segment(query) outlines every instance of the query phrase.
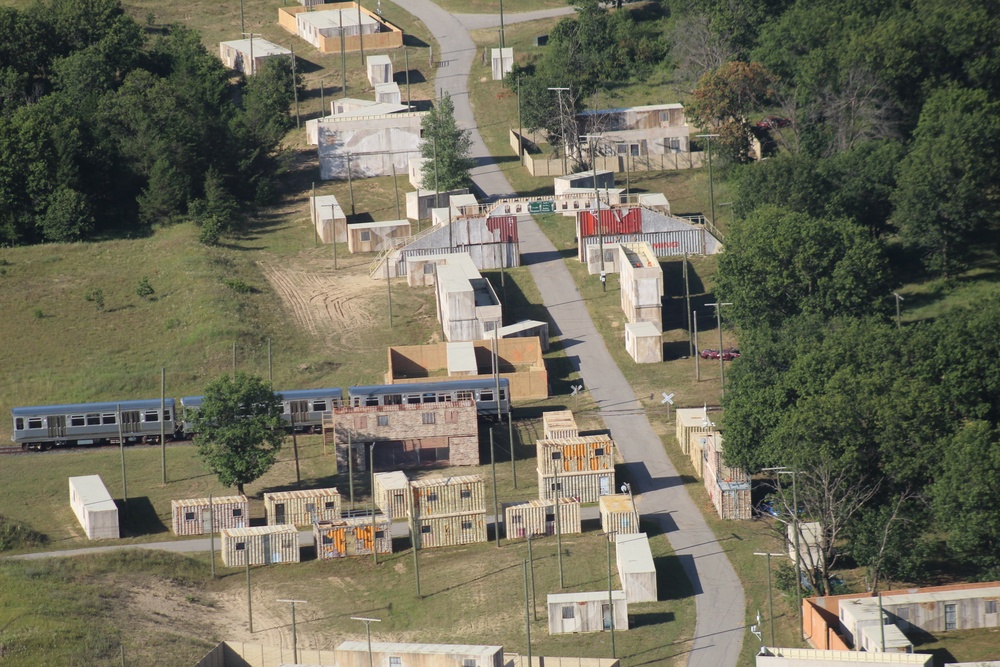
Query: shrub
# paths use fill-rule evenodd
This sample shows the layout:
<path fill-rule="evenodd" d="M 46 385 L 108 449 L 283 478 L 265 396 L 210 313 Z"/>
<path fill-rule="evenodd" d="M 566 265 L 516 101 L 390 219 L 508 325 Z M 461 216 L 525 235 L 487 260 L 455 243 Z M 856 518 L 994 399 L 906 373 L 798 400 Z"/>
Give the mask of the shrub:
<path fill-rule="evenodd" d="M 103 311 L 105 303 L 103 291 L 99 289 L 93 289 L 86 294 L 85 300 L 89 302 L 93 302 L 98 311 Z"/>
<path fill-rule="evenodd" d="M 140 298 L 146 300 L 150 300 L 155 293 L 155 291 L 150 284 L 147 276 L 143 276 L 140 280 L 136 289 L 136 295 Z"/>
<path fill-rule="evenodd" d="M 224 285 L 237 292 L 243 294 L 253 294 L 258 292 L 259 290 L 240 279 L 231 278 L 227 278 L 222 281 Z"/>
<path fill-rule="evenodd" d="M 0 551 L 7 551 L 15 549 L 38 546 L 44 544 L 47 540 L 46 536 L 35 531 L 25 524 L 0 515 Z"/>

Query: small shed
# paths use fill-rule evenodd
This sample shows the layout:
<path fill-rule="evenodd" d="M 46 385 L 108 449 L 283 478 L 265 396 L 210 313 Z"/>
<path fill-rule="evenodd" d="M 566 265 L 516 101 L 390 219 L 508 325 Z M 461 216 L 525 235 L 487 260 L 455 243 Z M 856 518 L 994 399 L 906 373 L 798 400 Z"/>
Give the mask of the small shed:
<path fill-rule="evenodd" d="M 278 563 L 300 563 L 300 553 L 297 528 L 292 524 L 225 529 L 221 532 L 222 544 L 221 548 L 223 563 L 229 567 L 238 567 L 248 565 L 264 565 Z"/>
<path fill-rule="evenodd" d="M 636 363 L 658 363 L 663 361 L 663 348 L 662 333 L 658 325 L 652 322 L 643 321 L 625 323 L 625 345 L 628 353 Z"/>
<path fill-rule="evenodd" d="M 380 54 L 366 57 L 367 74 L 369 83 L 373 86 L 375 86 L 393 81 L 393 65 L 388 55 Z"/>
<path fill-rule="evenodd" d="M 821 542 L 823 534 L 822 527 L 819 522 L 804 522 L 797 522 L 799 534 L 799 565 L 802 570 L 807 570 L 821 566 L 822 552 Z M 786 527 L 787 551 L 790 559 L 795 563 L 795 529 L 796 523 L 789 521 Z"/>
<path fill-rule="evenodd" d="M 495 48 L 491 49 L 491 58 L 492 80 L 496 81 L 501 80 L 512 71 L 513 63 L 513 49 L 509 47 L 505 48 Z"/>
<path fill-rule="evenodd" d="M 574 498 L 586 503 L 597 502 L 599 498 L 612 493 L 615 488 L 615 473 L 613 469 L 582 472 L 569 474 L 544 472 L 539 468 L 537 472 L 537 480 L 540 498 L 550 500 L 556 498 Z"/>
<path fill-rule="evenodd" d="M 421 549 L 487 542 L 486 511 L 472 513 L 461 513 L 446 515 L 421 516 L 414 519 L 414 528 L 416 532 L 416 548 Z"/>
<path fill-rule="evenodd" d="M 374 85 L 376 102 L 383 103 L 401 105 L 401 92 L 397 83 L 392 81 Z"/>
<path fill-rule="evenodd" d="M 349 252 L 353 253 L 368 252 L 379 252 L 389 247 L 392 242 L 391 239 L 408 237 L 411 232 L 410 223 L 406 220 L 383 221 L 351 224 L 347 228 L 347 239 Z"/>
<path fill-rule="evenodd" d="M 647 602 L 657 602 L 657 578 L 654 562 L 646 533 L 616 534 L 616 559 L 618 572 L 628 603 Z"/>
<path fill-rule="evenodd" d="M 557 503 L 552 500 L 532 500 L 504 505 L 504 519 L 507 539 L 556 535 L 557 526 L 555 510 Z M 580 501 L 573 498 L 562 498 L 558 500 L 559 514 L 559 534 L 573 534 L 582 532 L 580 508 Z"/>
<path fill-rule="evenodd" d="M 623 590 L 606 591 L 597 591 L 556 594 L 549 594 L 547 598 L 549 635 L 556 634 L 609 631 L 612 627 L 612 618 L 615 631 L 628 630 L 628 619 L 627 600 Z"/>
<path fill-rule="evenodd" d="M 595 186 L 594 180 L 595 174 L 593 170 L 590 170 L 581 172 L 554 177 L 554 195 L 565 194 L 574 189 L 593 189 Z M 596 170 L 596 184 L 597 190 L 604 190 L 610 188 L 614 188 L 615 182 L 615 175 L 613 171 L 607 170 Z"/>
<path fill-rule="evenodd" d="M 577 425 L 572 411 L 568 410 L 562 410 L 558 411 L 547 411 L 542 413 L 543 440 L 548 440 L 566 438 L 574 438 L 579 436 L 579 429 Z"/>
<path fill-rule="evenodd" d="M 408 160 L 408 179 L 411 186 L 416 189 L 421 189 L 424 187 L 423 180 L 423 169 L 425 158 L 419 157 L 413 157 Z"/>
<path fill-rule="evenodd" d="M 314 540 L 318 559 L 329 559 L 353 556 L 371 555 L 374 547 L 380 554 L 392 554 L 391 520 L 383 514 L 376 514 L 373 521 L 371 516 L 357 516 L 315 523 L 313 528 Z"/>
<path fill-rule="evenodd" d="M 68 481 L 71 507 L 89 539 L 116 539 L 120 538 L 118 508 L 99 475 L 70 477 Z"/>
<path fill-rule="evenodd" d="M 374 490 L 376 506 L 391 520 L 407 518 L 410 506 L 409 499 L 409 480 L 401 470 L 389 472 L 375 473 L 374 478 Z"/>
<path fill-rule="evenodd" d="M 265 493 L 263 497 L 268 525 L 292 524 L 297 526 L 310 525 L 316 521 L 339 519 L 341 515 L 341 496 L 336 488 L 325 488 L 321 489 L 297 490 L 283 492 Z"/>
<path fill-rule="evenodd" d="M 335 237 L 337 243 L 347 243 L 347 221 L 346 216 L 335 195 L 318 195 L 312 198 L 310 211 L 317 235 L 322 243 L 332 243 Z"/>
<path fill-rule="evenodd" d="M 627 493 L 625 494 L 606 495 L 599 498 L 599 509 L 602 529 L 612 540 L 612 534 L 630 534 L 639 532 L 639 518 L 632 495 Z"/>
<path fill-rule="evenodd" d="M 406 193 L 406 218 L 413 220 L 423 220 L 431 218 L 432 209 L 448 206 L 451 196 L 469 193 L 468 187 L 454 190 L 437 192 L 432 190 L 422 189 Z"/>
<path fill-rule="evenodd" d="M 711 430 L 711 425 L 706 408 L 679 408 L 674 411 L 676 428 L 676 439 L 684 454 L 689 453 L 690 434 L 697 432 L 705 432 Z"/>
<path fill-rule="evenodd" d="M 215 533 L 228 528 L 241 528 L 247 526 L 249 521 L 249 502 L 246 495 L 177 500 L 171 500 L 172 520 L 172 528 L 175 535 L 182 536 L 207 534 L 214 529 Z"/>
<path fill-rule="evenodd" d="M 438 515 L 447 515 L 485 511 L 485 485 L 482 475 L 466 475 L 462 476 L 442 477 L 436 476 L 410 481 L 410 487 L 412 494 L 412 507 L 413 515 L 420 518 Z"/>
<path fill-rule="evenodd" d="M 220 58 L 225 66 L 249 76 L 254 75 L 266 59 L 276 57 L 291 58 L 291 50 L 258 37 L 224 42 L 220 42 Z"/>

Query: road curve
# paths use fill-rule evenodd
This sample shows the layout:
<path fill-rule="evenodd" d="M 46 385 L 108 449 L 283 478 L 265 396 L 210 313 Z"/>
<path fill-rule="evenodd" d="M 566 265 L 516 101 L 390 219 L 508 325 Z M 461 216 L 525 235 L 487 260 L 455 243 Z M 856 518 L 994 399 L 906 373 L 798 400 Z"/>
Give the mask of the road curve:
<path fill-rule="evenodd" d="M 585 381 L 629 468 L 643 517 L 661 524 L 694 589 L 697 617 L 694 641 L 688 661 L 690 667 L 735 667 L 741 650 L 745 624 L 745 605 L 742 585 L 720 545 L 684 487 L 630 387 L 607 350 L 558 251 L 532 220 L 519 223 L 522 260 L 531 272 L 561 343 Z M 472 175 L 476 186 L 487 197 L 505 196 L 513 190 L 487 150 L 477 130 L 467 92 L 471 64 L 477 50 L 466 28 L 499 25 L 480 15 L 456 17 L 449 14 L 429 0 L 410 0 L 406 7 L 431 30 L 440 47 L 436 86 L 452 95 L 458 126 L 471 131 L 472 155 L 476 162 Z M 516 18 L 505 16 L 505 22 L 515 22 Z"/>

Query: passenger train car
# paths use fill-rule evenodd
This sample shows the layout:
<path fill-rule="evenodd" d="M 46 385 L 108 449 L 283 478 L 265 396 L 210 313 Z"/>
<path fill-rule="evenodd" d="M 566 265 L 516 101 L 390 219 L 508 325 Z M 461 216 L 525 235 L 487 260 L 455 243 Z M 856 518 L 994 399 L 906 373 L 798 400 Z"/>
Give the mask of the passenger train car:
<path fill-rule="evenodd" d="M 343 391 L 339 388 L 323 388 L 318 389 L 276 391 L 282 399 L 282 417 L 289 427 L 298 431 L 317 430 L 322 427 L 322 414 L 341 405 Z M 189 396 L 180 398 L 182 414 L 182 431 L 186 438 L 194 433 L 192 420 L 203 400 L 204 396 Z"/>
<path fill-rule="evenodd" d="M 175 427 L 174 399 L 167 398 L 161 415 L 161 400 L 131 400 L 118 403 L 111 402 L 72 404 L 13 408 L 12 413 L 14 425 L 12 441 L 26 449 L 45 450 L 54 446 L 106 444 L 118 441 L 119 433 L 124 441 L 129 444 L 141 442 L 159 442 L 161 430 L 161 418 L 163 430 L 168 439 L 174 437 Z"/>
<path fill-rule="evenodd" d="M 355 407 L 443 402 L 475 399 L 478 414 L 484 416 L 496 415 L 498 402 L 495 396 L 497 384 L 494 379 L 476 379 L 465 381 L 442 381 L 422 383 L 408 383 L 393 385 L 353 386 L 348 389 L 348 406 Z M 500 414 L 506 414 L 510 411 L 509 390 L 509 379 L 499 378 L 499 400 Z"/>

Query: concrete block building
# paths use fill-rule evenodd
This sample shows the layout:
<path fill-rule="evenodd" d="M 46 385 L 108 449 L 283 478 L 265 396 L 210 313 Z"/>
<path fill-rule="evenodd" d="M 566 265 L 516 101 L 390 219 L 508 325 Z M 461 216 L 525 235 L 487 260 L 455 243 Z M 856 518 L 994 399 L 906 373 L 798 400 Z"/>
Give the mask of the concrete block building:
<path fill-rule="evenodd" d="M 370 85 L 375 86 L 393 81 L 393 65 L 389 56 L 384 54 L 366 56 L 366 61 L 367 77 Z"/>
<path fill-rule="evenodd" d="M 392 220 L 388 221 L 377 221 L 351 224 L 346 227 L 348 248 L 350 253 L 379 252 L 393 247 L 403 239 L 410 236 L 411 228 L 408 220 Z"/>
<path fill-rule="evenodd" d="M 623 243 L 618 245 L 618 264 L 620 272 L 620 300 L 622 309 L 629 323 L 650 322 L 662 328 L 662 301 L 664 294 L 664 286 L 663 273 L 658 259 L 650 246 L 645 243 Z"/>
<path fill-rule="evenodd" d="M 625 324 L 625 344 L 626 350 L 632 359 L 637 363 L 658 363 L 663 361 L 663 343 L 662 332 L 656 323 L 647 321 L 631 322 Z"/>
<path fill-rule="evenodd" d="M 616 535 L 615 546 L 617 569 L 628 603 L 647 602 L 654 602 L 658 600 L 656 570 L 647 535 L 642 533 Z"/>
<path fill-rule="evenodd" d="M 403 31 L 375 13 L 355 2 L 332 2 L 318 5 L 321 9 L 314 12 L 312 5 L 292 7 L 283 6 L 278 8 L 278 22 L 281 27 L 307 41 L 323 53 L 336 53 L 342 50 L 349 52 L 398 48 L 403 45 Z"/>
<path fill-rule="evenodd" d="M 391 175 L 394 167 L 397 173 L 405 173 L 410 158 L 419 156 L 421 140 L 421 123 L 427 112 L 403 112 L 389 114 L 354 116 L 329 116 L 319 121 L 316 127 L 321 179 L 347 180 L 349 168 L 352 178 L 362 178 Z"/>
<path fill-rule="evenodd" d="M 683 104 L 669 103 L 625 108 L 617 108 L 586 111 L 576 115 L 580 134 L 595 133 L 609 133 L 614 137 L 611 150 L 619 155 L 642 156 L 690 151 L 690 128 L 687 124 Z"/>
<path fill-rule="evenodd" d="M 249 76 L 254 75 L 265 60 L 278 57 L 291 58 L 291 50 L 258 37 L 258 38 L 220 42 L 220 58 L 225 66 Z"/>
<path fill-rule="evenodd" d="M 396 470 L 410 467 L 479 465 L 479 455 L 477 410 L 473 399 L 446 402 L 358 407 L 337 407 L 324 416 L 324 440 L 336 450 L 338 470 L 342 472 L 352 467 L 356 471 L 367 471 L 373 446 L 375 471 Z M 352 458 L 349 466 L 347 457 L 350 450 Z"/>
<path fill-rule="evenodd" d="M 623 631 L 628 629 L 628 606 L 624 592 L 620 590 L 612 591 L 610 597 L 608 590 L 558 594 L 547 595 L 548 627 L 549 634 L 577 633 L 610 631 L 613 623 L 614 631 Z"/>
<path fill-rule="evenodd" d="M 120 538 L 118 508 L 99 475 L 69 477 L 69 488 L 70 506 L 88 538 L 92 540 L 103 539 L 116 539 Z"/>
<path fill-rule="evenodd" d="M 482 340 L 502 325 L 502 309 L 498 298 L 490 283 L 473 266 L 470 258 L 468 262 L 456 263 L 446 263 L 438 265 L 436 271 L 435 288 L 437 300 L 437 315 L 446 339 L 451 342 Z"/>
<path fill-rule="evenodd" d="M 335 195 L 319 195 L 315 197 L 311 197 L 310 208 L 311 219 L 316 230 L 316 234 L 322 243 L 331 243 L 335 240 L 339 243 L 347 243 L 347 223 L 346 216 Z"/>

